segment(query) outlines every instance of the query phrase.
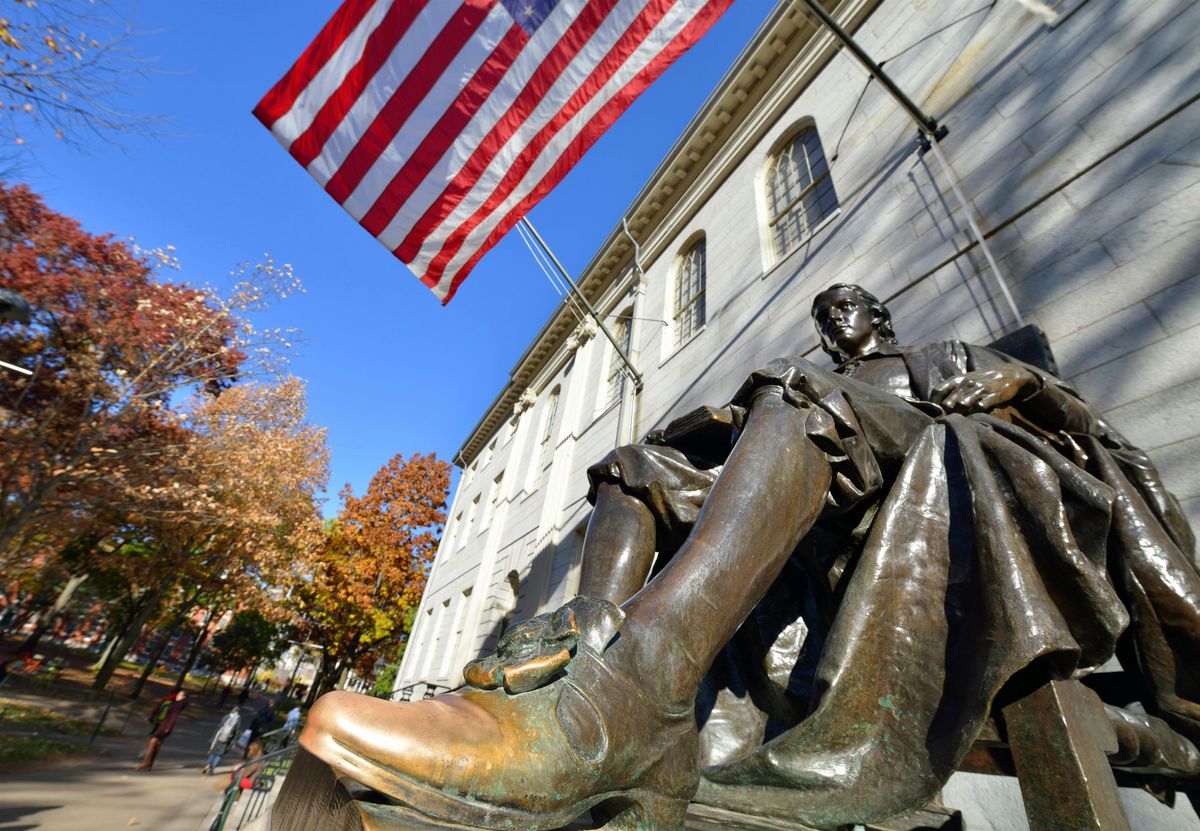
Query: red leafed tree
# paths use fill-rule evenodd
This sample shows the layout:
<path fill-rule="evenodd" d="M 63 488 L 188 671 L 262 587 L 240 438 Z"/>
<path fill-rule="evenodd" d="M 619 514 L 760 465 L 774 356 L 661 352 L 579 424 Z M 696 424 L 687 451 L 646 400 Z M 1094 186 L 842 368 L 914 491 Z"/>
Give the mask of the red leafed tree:
<path fill-rule="evenodd" d="M 187 432 L 171 402 L 187 389 L 218 393 L 258 366 L 247 357 L 269 349 L 279 333 L 259 334 L 250 325 L 244 313 L 262 306 L 270 295 L 281 295 L 294 285 L 289 268 L 268 262 L 239 271 L 227 293 L 219 293 L 161 279 L 157 272 L 174 263 L 164 252 L 145 252 L 109 236 L 86 233 L 77 222 L 51 210 L 28 187 L 0 185 L 0 286 L 18 292 L 33 308 L 32 320 L 0 322 L 0 359 L 30 369 L 28 377 L 7 371 L 0 377 L 0 570 L 16 559 L 25 548 L 68 517 L 110 511 L 119 494 L 133 492 L 139 483 L 157 483 L 181 454 Z"/>
<path fill-rule="evenodd" d="M 373 476 L 363 497 L 356 497 L 347 485 L 341 493 L 343 508 L 331 526 L 319 551 L 312 580 L 299 592 L 303 613 L 312 621 L 325 648 L 323 669 L 314 693 L 328 688 L 346 668 L 374 661 L 376 656 L 395 650 L 405 635 L 403 623 L 407 612 L 416 606 L 422 593 L 444 521 L 451 466 L 432 454 L 396 455 Z"/>

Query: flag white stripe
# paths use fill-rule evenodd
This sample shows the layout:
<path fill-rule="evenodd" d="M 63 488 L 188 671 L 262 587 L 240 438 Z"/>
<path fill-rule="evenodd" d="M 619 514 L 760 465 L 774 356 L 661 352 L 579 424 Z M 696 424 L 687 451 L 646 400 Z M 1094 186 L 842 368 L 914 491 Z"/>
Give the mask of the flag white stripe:
<path fill-rule="evenodd" d="M 642 91 L 728 8 L 733 0 L 652 0 L 610 0 L 541 0 L 518 9 L 510 0 L 348 0 L 284 78 L 262 99 L 255 113 L 297 160 L 307 161 L 308 172 L 398 256 L 410 260 L 409 267 L 445 301 L 498 234 L 562 178 L 578 158 Z M 374 46 L 367 75 L 363 56 L 368 45 Z M 575 22 L 580 36 L 562 41 Z M 483 163 L 466 166 L 474 155 Z"/>
<path fill-rule="evenodd" d="M 417 148 L 466 84 L 500 42 L 504 35 L 515 23 L 502 5 L 497 4 L 480 26 L 476 33 L 464 46 L 413 112 L 404 126 L 374 162 L 350 196 L 341 204 L 359 222 L 366 214 L 403 165 Z M 368 89 L 363 95 L 382 99 L 376 111 L 385 103 L 391 90 L 386 88 Z M 460 135 L 478 142 L 486 134 L 486 130 L 473 129 Z M 366 130 L 364 126 L 354 128 L 359 136 Z"/>
<path fill-rule="evenodd" d="M 471 216 L 488 197 L 524 146 L 556 115 L 644 9 L 649 0 L 624 0 L 617 4 L 548 90 L 533 110 L 500 150 L 456 209 L 422 245 L 423 252 L 435 240 L 438 250 L 446 237 L 442 229 L 456 217 Z M 474 147 L 464 152 L 456 141 L 377 238 L 391 250 L 399 246 L 415 223 L 444 191 L 445 185 L 458 175 Z M 540 49 L 538 54 L 520 57 L 481 110 L 481 138 L 509 109 L 544 56 Z"/>
<path fill-rule="evenodd" d="M 296 98 L 291 108 L 271 126 L 272 132 L 285 147 L 289 147 L 309 127 L 316 115 L 337 89 L 361 56 L 367 40 L 394 0 L 378 0 L 340 46 Z"/>
<path fill-rule="evenodd" d="M 431 3 L 422 9 L 379 70 L 369 82 L 308 167 L 308 171 L 324 187 L 337 171 L 405 78 L 429 49 L 445 26 L 461 7 L 455 3 Z M 475 52 L 485 49 L 485 44 L 475 44 L 476 39 L 490 40 L 490 30 L 501 25 L 501 36 L 512 20 L 498 3 L 467 46 L 468 50 Z M 420 132 L 410 128 L 411 118 L 382 155 L 389 155 L 404 152 L 400 144 L 405 140 L 415 145 L 421 138 Z M 429 96 L 435 96 L 445 86 L 440 82 L 431 89 Z M 455 72 L 458 61 L 447 68 L 447 73 Z M 494 21 L 497 16 L 507 22 L 501 24 Z M 354 214 L 356 220 L 361 219 L 362 213 Z M 447 100 L 442 99 L 443 111 Z"/>
<path fill-rule="evenodd" d="M 547 144 L 512 193 L 474 229 L 448 265 L 437 286 L 438 296 L 445 296 L 455 275 L 474 254 L 500 222 L 531 192 L 550 170 L 573 140 L 578 136 L 601 108 L 635 78 L 644 67 L 653 61 L 703 7 L 691 7 L 681 4 L 673 7 L 612 78 Z M 418 276 L 424 276 L 434 255 L 427 257 L 425 249 L 409 264 Z M 457 227 L 452 216 L 432 238 L 446 238 L 444 229 Z M 456 217 L 458 223 L 464 222 L 464 217 Z M 503 170 L 502 165 L 488 171 Z"/>
<path fill-rule="evenodd" d="M 561 1 L 522 48 L 521 52 L 472 118 L 472 130 L 462 132 L 450 146 L 378 238 L 383 239 L 398 217 L 406 217 L 402 222 L 404 226 L 395 244 L 387 246 L 393 250 L 446 187 L 458 174 L 487 135 L 503 116 L 545 58 L 557 45 L 587 0 Z M 377 175 L 383 182 L 380 192 L 391 180 L 401 166 L 381 165 L 377 162 L 364 179 L 364 184 Z"/>

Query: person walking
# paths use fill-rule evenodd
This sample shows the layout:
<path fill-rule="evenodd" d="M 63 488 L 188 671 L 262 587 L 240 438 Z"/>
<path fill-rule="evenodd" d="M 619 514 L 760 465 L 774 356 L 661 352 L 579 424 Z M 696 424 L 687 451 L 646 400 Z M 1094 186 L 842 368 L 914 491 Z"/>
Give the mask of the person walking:
<path fill-rule="evenodd" d="M 161 701 L 150 716 L 150 721 L 154 725 L 147 744 L 142 761 L 136 766 L 134 770 L 146 772 L 150 771 L 163 742 L 171 734 L 180 714 L 187 704 L 188 698 L 184 690 L 180 689 L 173 692 Z"/>
<path fill-rule="evenodd" d="M 249 724 L 251 732 L 251 741 L 259 738 L 271 730 L 276 717 L 275 708 L 275 699 L 269 699 L 260 703 Z"/>
<path fill-rule="evenodd" d="M 247 762 L 230 773 L 230 783 L 238 788 L 240 797 L 240 791 L 250 790 L 254 788 L 256 778 L 263 766 L 263 762 L 258 761 L 264 754 L 263 742 L 256 738 L 250 742 L 246 754 Z M 235 772 L 238 778 L 234 781 Z"/>
<path fill-rule="evenodd" d="M 291 709 L 287 713 L 284 727 L 286 731 L 285 743 L 289 743 L 298 728 L 301 715 L 301 709 L 298 704 Z"/>
<path fill-rule="evenodd" d="M 240 723 L 240 707 L 234 706 L 223 718 L 214 734 L 210 745 L 206 763 L 202 770 L 202 774 L 208 775 L 214 772 L 222 757 L 238 734 Z"/>

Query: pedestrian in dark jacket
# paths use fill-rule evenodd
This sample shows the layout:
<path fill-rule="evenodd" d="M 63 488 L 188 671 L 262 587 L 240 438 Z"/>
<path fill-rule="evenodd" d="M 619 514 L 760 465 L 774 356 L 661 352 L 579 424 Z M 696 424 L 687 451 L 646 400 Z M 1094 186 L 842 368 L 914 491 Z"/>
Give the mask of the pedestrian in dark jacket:
<path fill-rule="evenodd" d="M 250 741 L 258 739 L 273 727 L 276 716 L 272 699 L 262 703 L 252 717 L 248 726 L 251 732 Z"/>
<path fill-rule="evenodd" d="M 134 769 L 140 771 L 151 771 L 155 759 L 163 742 L 171 734 L 180 714 L 187 704 L 187 693 L 181 689 L 175 691 L 162 700 L 150 716 L 152 730 L 141 763 Z"/>

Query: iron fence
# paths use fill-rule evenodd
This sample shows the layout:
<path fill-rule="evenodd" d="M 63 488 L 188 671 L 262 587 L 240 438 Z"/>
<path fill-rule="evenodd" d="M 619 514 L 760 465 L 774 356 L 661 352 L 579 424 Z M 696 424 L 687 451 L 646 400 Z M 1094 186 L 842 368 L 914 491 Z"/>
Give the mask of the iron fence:
<path fill-rule="evenodd" d="M 285 778 L 294 758 L 297 745 L 290 744 L 282 748 L 247 761 L 235 767 L 230 775 L 230 783 L 224 790 L 220 807 L 208 831 L 236 831 L 257 818 L 269 805 L 272 793 L 277 785 Z M 231 824 L 240 804 L 241 809 L 235 825 Z M 246 771 L 254 766 L 254 772 L 246 776 Z M 279 733 L 284 731 L 278 730 L 271 733 Z M 271 734 L 264 734 L 264 739 Z"/>

